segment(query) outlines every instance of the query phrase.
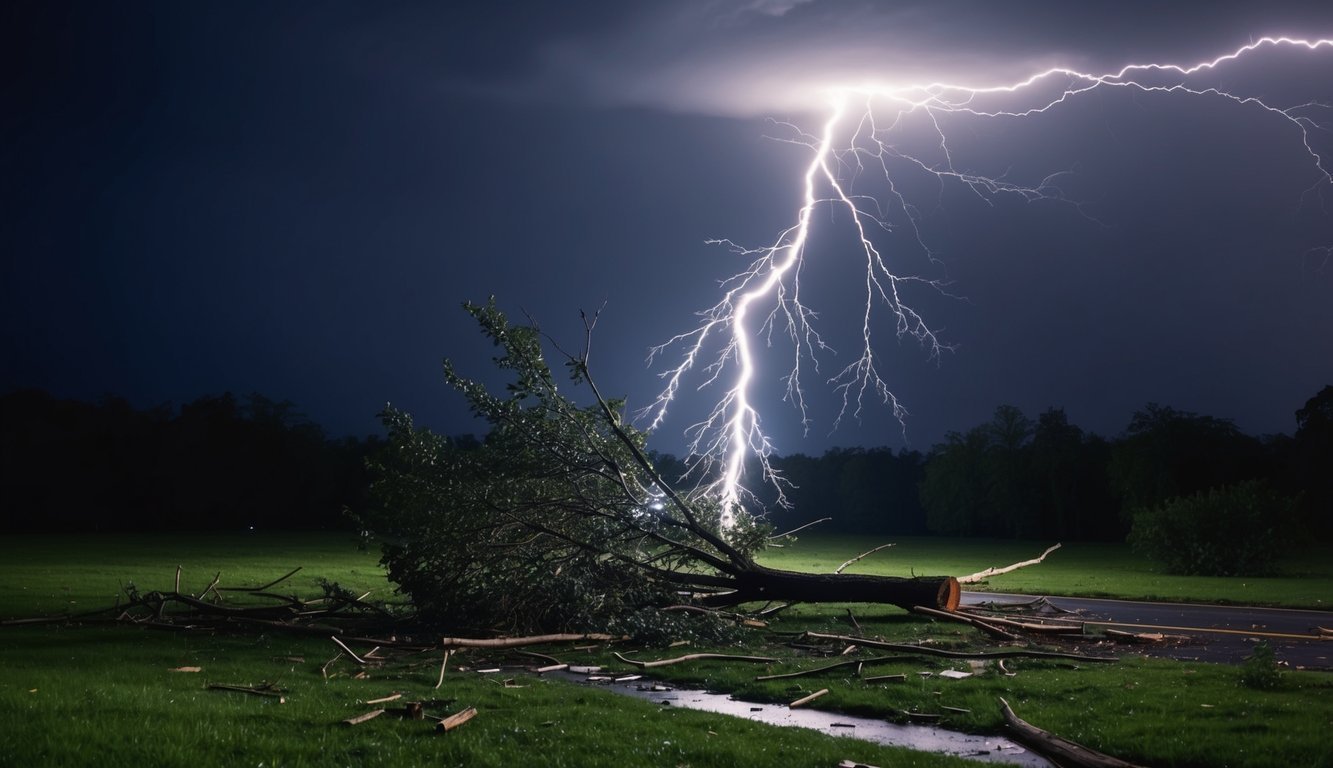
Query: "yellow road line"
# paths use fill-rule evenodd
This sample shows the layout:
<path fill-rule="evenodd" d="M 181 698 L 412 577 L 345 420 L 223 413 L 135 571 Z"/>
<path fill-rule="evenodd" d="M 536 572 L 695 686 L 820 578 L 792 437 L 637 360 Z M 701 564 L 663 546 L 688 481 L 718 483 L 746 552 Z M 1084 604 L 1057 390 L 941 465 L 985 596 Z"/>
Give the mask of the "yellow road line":
<path fill-rule="evenodd" d="M 1253 630 L 1242 630 L 1215 628 L 1189 627 L 1098 621 L 1085 621 L 1084 624 L 1098 626 L 1164 630 L 1174 631 L 1216 633 L 1261 637 L 1292 639 L 1321 640 L 1333 639 L 1312 634 L 1297 634 L 1270 632 Z"/>

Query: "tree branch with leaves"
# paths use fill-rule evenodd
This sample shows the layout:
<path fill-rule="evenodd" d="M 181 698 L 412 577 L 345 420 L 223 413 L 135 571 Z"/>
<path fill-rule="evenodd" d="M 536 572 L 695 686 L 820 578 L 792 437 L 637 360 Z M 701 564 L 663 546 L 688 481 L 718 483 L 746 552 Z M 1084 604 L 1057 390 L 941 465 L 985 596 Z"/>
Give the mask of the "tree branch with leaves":
<path fill-rule="evenodd" d="M 499 351 L 493 362 L 512 378 L 500 396 L 445 361 L 445 380 L 466 398 L 474 414 L 486 420 L 491 430 L 479 446 L 464 446 L 415 426 L 407 414 L 390 408 L 382 415 L 389 434 L 387 447 L 374 462 L 376 506 L 366 523 L 386 541 L 384 560 L 391 577 L 429 620 L 451 626 L 490 631 L 569 631 L 606 630 L 629 632 L 687 619 L 658 609 L 687 602 L 711 609 L 761 600 L 858 601 L 952 609 L 957 605 L 958 585 L 951 577 L 902 578 L 843 574 L 807 574 L 765 568 L 753 560 L 771 530 L 760 521 L 743 513 L 724 531 L 718 501 L 702 491 L 677 488 L 656 470 L 646 449 L 646 435 L 626 422 L 623 401 L 604 397 L 592 376 L 589 361 L 595 317 L 585 317 L 585 344 L 578 354 L 561 353 L 572 386 L 584 388 L 592 402 L 582 407 L 562 393 L 543 353 L 543 335 L 534 324 L 512 325 L 493 301 L 464 305 Z"/>

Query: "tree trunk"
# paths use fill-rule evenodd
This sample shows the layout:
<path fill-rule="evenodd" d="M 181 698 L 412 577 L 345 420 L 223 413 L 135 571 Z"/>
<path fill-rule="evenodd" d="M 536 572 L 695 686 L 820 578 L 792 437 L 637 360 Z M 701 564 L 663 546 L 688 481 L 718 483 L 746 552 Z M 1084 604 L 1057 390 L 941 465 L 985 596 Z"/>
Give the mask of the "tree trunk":
<path fill-rule="evenodd" d="M 734 577 L 735 591 L 710 596 L 702 602 L 710 607 L 731 606 L 747 602 L 771 600 L 814 603 L 841 602 L 887 603 L 909 610 L 917 605 L 953 612 L 959 604 L 960 588 L 956 579 L 950 576 L 909 578 L 871 575 L 801 573 L 754 566 Z"/>

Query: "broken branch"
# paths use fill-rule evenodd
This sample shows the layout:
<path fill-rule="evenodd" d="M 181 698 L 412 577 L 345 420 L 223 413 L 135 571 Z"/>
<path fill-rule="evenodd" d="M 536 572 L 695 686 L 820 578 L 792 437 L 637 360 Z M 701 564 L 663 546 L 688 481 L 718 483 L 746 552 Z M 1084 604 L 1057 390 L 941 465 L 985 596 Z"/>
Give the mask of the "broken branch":
<path fill-rule="evenodd" d="M 968 652 L 952 651 L 908 644 L 894 643 L 859 637 L 808 632 L 803 636 L 810 639 L 850 643 L 857 643 L 865 646 L 897 651 L 902 653 L 937 656 L 948 658 L 984 660 L 1006 658 L 1039 658 L 1099 662 L 1117 662 L 1118 658 L 1083 655 L 1072 653 L 1010 649 L 982 652 Z"/>
<path fill-rule="evenodd" d="M 837 567 L 834 572 L 836 575 L 842 573 L 844 569 L 870 555 L 882 550 L 896 545 L 895 542 L 881 545 L 856 556 L 846 561 Z"/>
<path fill-rule="evenodd" d="M 788 706 L 791 709 L 798 708 L 803 706 L 828 693 L 830 689 L 824 688 L 790 703 Z"/>
<path fill-rule="evenodd" d="M 1031 725 L 1017 716 L 1002 696 L 999 700 L 1007 727 L 1012 731 L 1016 739 L 1024 743 L 1043 756 L 1063 766 L 1074 768 L 1140 768 L 1134 764 L 1101 753 Z"/>
<path fill-rule="evenodd" d="M 719 659 L 760 663 L 776 663 L 779 659 L 768 657 L 750 656 L 713 653 L 701 653 L 689 654 L 674 658 L 656 660 L 652 661 L 641 661 L 628 658 L 617 651 L 612 654 L 623 662 L 644 669 L 672 665 L 689 661 L 711 659 Z"/>
<path fill-rule="evenodd" d="M 457 728 L 470 720 L 477 715 L 477 711 L 474 707 L 470 707 L 441 720 L 437 725 L 437 729 L 442 732 L 448 732 Z"/>
<path fill-rule="evenodd" d="M 957 578 L 959 584 L 971 584 L 980 582 L 992 576 L 1008 573 L 1018 569 L 1041 563 L 1052 552 L 1060 548 L 1062 544 L 1058 543 L 1046 549 L 1039 557 L 998 568 L 988 568 L 980 572 Z"/>
<path fill-rule="evenodd" d="M 624 638 L 607 634 L 569 634 L 552 634 L 521 637 L 482 639 L 444 637 L 441 641 L 441 646 L 445 648 L 511 648 L 562 642 L 591 641 L 607 642 Z"/>
<path fill-rule="evenodd" d="M 376 709 L 341 721 L 348 726 L 355 726 L 375 718 L 383 714 L 386 711 L 383 709 Z"/>

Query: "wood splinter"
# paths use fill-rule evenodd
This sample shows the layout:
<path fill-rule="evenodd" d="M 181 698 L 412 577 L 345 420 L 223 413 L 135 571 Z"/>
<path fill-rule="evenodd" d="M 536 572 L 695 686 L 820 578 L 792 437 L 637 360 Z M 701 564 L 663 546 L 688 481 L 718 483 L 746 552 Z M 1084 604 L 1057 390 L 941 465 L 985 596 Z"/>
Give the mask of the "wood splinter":
<path fill-rule="evenodd" d="M 790 703 L 788 707 L 792 709 L 801 707 L 828 693 L 830 689 L 824 688 Z"/>
<path fill-rule="evenodd" d="M 381 715 L 386 711 L 383 709 L 375 709 L 353 717 L 343 720 L 343 724 L 350 726 L 355 726 L 368 721 Z"/>
<path fill-rule="evenodd" d="M 477 711 L 475 707 L 470 707 L 441 720 L 440 720 L 437 726 L 437 730 L 444 732 L 448 732 L 459 727 L 467 722 L 477 715 Z"/>

